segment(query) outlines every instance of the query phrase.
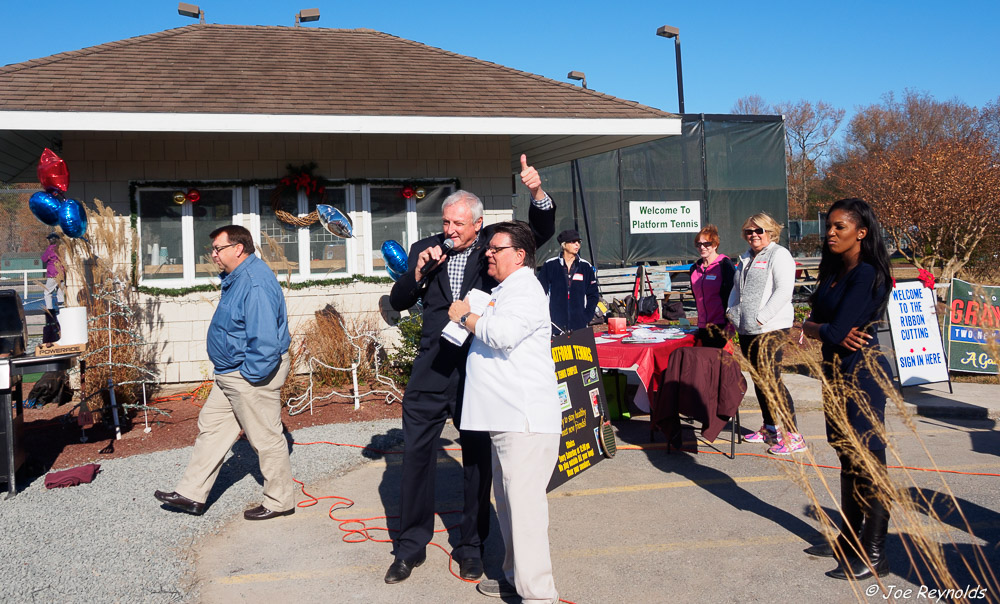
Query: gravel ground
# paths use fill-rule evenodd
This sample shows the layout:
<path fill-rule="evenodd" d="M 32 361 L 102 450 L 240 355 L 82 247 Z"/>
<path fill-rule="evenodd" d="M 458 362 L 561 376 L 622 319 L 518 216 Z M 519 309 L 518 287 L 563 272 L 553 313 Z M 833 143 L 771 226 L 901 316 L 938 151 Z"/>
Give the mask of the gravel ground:
<path fill-rule="evenodd" d="M 152 496 L 154 490 L 172 490 L 188 462 L 191 447 L 106 461 L 93 483 L 66 488 L 46 490 L 43 477 L 35 478 L 12 499 L 0 501 L 0 522 L 4 532 L 0 544 L 0 602 L 188 602 L 198 599 L 192 582 L 193 544 L 260 501 L 261 481 L 256 456 L 246 441 L 239 441 L 225 462 L 210 497 L 208 510 L 200 517 L 168 511 Z M 352 447 L 318 446 L 294 446 L 291 458 L 294 477 L 307 483 L 332 477 L 380 455 Z M 326 441 L 365 445 L 384 450 L 403 442 L 399 419 L 372 422 L 325 425 L 298 430 L 292 435 L 296 442 Z"/>

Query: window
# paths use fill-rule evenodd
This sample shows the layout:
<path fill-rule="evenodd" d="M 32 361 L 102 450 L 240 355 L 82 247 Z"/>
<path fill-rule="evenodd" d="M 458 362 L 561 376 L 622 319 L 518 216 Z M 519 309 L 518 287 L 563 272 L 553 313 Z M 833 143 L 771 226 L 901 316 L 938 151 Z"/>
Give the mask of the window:
<path fill-rule="evenodd" d="M 140 275 L 144 280 L 159 279 L 174 279 L 183 277 L 182 220 L 185 207 L 177 205 L 172 201 L 173 191 L 141 191 L 139 197 L 140 249 Z"/>
<path fill-rule="evenodd" d="M 350 274 L 349 250 L 351 246 L 349 242 L 326 231 L 319 222 L 305 226 L 293 225 L 279 219 L 272 205 L 276 189 L 272 187 L 256 187 L 254 192 L 257 228 L 251 228 L 259 248 L 259 255 L 279 277 L 288 277 L 297 280 L 333 278 Z M 325 197 L 316 193 L 307 197 L 304 192 L 297 192 L 287 187 L 281 190 L 278 209 L 298 218 L 303 218 L 313 211 L 320 202 L 336 207 L 349 216 L 353 209 L 353 186 L 326 187 Z"/>
<path fill-rule="evenodd" d="M 138 220 L 140 261 L 139 272 L 142 281 L 156 281 L 158 285 L 175 285 L 217 275 L 218 271 L 210 257 L 208 235 L 217 227 L 232 223 L 239 204 L 238 191 L 233 189 L 199 189 L 202 198 L 196 203 L 185 202 L 179 205 L 173 201 L 175 190 L 145 189 L 138 192 Z"/>
<path fill-rule="evenodd" d="M 385 276 L 384 261 L 381 254 L 381 246 L 385 241 L 396 240 L 407 252 L 414 242 L 442 231 L 441 202 L 454 191 L 453 185 L 431 186 L 423 187 L 426 192 L 425 196 L 418 200 L 415 196 L 408 199 L 403 196 L 401 183 L 399 186 L 371 186 L 366 189 L 367 195 L 362 199 L 369 218 L 365 235 L 368 241 L 365 256 L 372 275 Z"/>
<path fill-rule="evenodd" d="M 141 283 L 158 287 L 182 287 L 208 282 L 219 274 L 211 258 L 209 234 L 218 227 L 228 224 L 242 224 L 249 229 L 254 238 L 258 254 L 282 280 L 301 281 L 333 278 L 359 273 L 385 277 L 381 246 L 386 240 L 395 239 L 407 250 L 415 241 L 441 232 L 441 203 L 454 189 L 453 185 L 426 186 L 422 199 L 404 198 L 401 184 L 326 187 L 325 197 L 283 188 L 277 208 L 297 218 L 306 217 L 321 202 L 337 208 L 353 219 L 355 239 L 342 239 L 326 231 L 319 223 L 299 226 L 279 220 L 272 205 L 275 186 L 255 186 L 220 188 L 200 185 L 201 198 L 198 202 L 177 204 L 173 200 L 176 188 L 145 187 L 137 191 L 137 205 L 139 241 L 138 271 Z M 355 240 L 363 241 L 363 247 L 356 247 Z M 356 195 L 362 211 L 356 211 Z"/>
<path fill-rule="evenodd" d="M 233 223 L 233 190 L 210 190 L 202 192 L 202 198 L 195 204 L 189 204 L 194 218 L 193 223 L 193 232 L 194 248 L 197 255 L 197 261 L 195 267 L 195 278 L 216 277 L 220 271 L 212 260 L 210 233 L 220 227 Z"/>

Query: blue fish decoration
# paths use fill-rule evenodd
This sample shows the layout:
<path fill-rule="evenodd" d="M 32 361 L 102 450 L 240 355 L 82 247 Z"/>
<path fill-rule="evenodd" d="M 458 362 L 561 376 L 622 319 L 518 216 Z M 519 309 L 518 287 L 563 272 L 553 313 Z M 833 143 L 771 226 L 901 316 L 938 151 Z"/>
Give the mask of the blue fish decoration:
<path fill-rule="evenodd" d="M 319 204 L 316 207 L 320 222 L 324 229 L 337 237 L 346 238 L 353 238 L 353 226 L 349 217 L 336 208 L 329 205 Z"/>
<path fill-rule="evenodd" d="M 408 266 L 407 254 L 400 243 L 394 240 L 386 240 L 381 247 L 381 253 L 384 260 L 386 269 L 390 276 L 394 281 L 406 273 Z"/>

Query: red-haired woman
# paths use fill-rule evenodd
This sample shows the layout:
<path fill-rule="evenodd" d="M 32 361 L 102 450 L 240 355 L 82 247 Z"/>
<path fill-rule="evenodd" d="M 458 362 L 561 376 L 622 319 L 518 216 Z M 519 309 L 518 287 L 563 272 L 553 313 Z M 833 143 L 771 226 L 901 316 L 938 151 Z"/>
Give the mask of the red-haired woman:
<path fill-rule="evenodd" d="M 700 257 L 692 266 L 690 272 L 691 287 L 695 298 L 698 316 L 698 331 L 695 336 L 697 342 L 704 346 L 720 348 L 726 345 L 728 321 L 726 317 L 726 309 L 734 281 L 735 266 L 729 257 L 718 252 L 720 240 L 717 228 L 710 224 L 702 228 L 695 237 L 694 243 Z"/>

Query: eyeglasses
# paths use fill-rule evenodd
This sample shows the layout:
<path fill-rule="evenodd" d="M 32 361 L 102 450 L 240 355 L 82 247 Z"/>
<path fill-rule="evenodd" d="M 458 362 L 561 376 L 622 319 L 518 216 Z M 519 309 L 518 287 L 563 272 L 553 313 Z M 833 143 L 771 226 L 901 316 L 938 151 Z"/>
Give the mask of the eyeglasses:
<path fill-rule="evenodd" d="M 500 251 L 506 249 L 513 248 L 516 246 L 489 246 L 486 248 L 486 252 L 495 255 Z"/>
<path fill-rule="evenodd" d="M 703 241 L 705 242 L 695 242 L 696 247 L 703 247 L 707 248 L 712 246 L 712 243 L 708 241 Z"/>
<path fill-rule="evenodd" d="M 752 229 L 743 229 L 743 234 L 748 237 L 753 234 L 761 235 L 765 233 L 765 229 L 760 227 Z"/>
<path fill-rule="evenodd" d="M 211 246 L 211 249 L 214 254 L 218 255 L 224 249 L 237 245 L 237 243 L 232 243 L 227 245 L 221 246 Z"/>

